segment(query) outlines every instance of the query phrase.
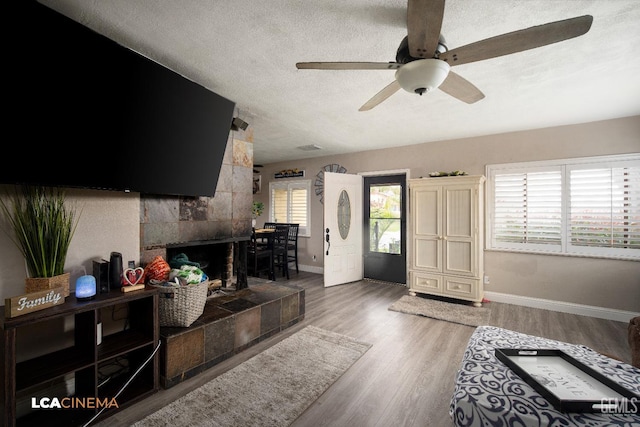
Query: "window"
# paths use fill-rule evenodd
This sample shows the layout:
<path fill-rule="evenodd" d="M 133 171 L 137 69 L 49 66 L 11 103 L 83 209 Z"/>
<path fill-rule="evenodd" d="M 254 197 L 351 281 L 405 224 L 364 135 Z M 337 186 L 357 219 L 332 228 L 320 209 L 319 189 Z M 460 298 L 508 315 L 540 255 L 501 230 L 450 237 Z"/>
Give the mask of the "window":
<path fill-rule="evenodd" d="M 368 223 L 369 229 L 369 251 L 372 252 L 396 254 L 401 254 L 402 212 L 402 196 L 403 186 L 399 184 L 386 183 L 388 184 L 373 184 L 369 185 L 369 207 L 368 211 L 369 215 Z"/>
<path fill-rule="evenodd" d="M 295 223 L 299 224 L 299 236 L 310 236 L 310 195 L 311 181 L 307 180 L 300 181 L 274 182 L 269 183 L 270 197 L 270 221 L 282 223 Z"/>
<path fill-rule="evenodd" d="M 487 249 L 628 259 L 640 259 L 640 154 L 572 159 L 487 166 L 487 198 L 488 220 Z"/>

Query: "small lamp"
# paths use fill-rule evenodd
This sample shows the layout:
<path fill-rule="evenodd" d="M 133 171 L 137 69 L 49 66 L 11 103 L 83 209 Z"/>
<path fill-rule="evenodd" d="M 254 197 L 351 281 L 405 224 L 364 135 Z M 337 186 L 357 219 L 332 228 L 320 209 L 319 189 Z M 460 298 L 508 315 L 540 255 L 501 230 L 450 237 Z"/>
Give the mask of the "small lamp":
<path fill-rule="evenodd" d="M 94 299 L 96 292 L 96 280 L 94 276 L 90 275 L 82 275 L 76 281 L 75 294 L 77 301 L 85 301 Z"/>
<path fill-rule="evenodd" d="M 422 59 L 410 62 L 404 65 L 397 70 L 395 74 L 396 79 L 402 88 L 409 92 L 421 95 L 437 88 L 442 84 L 448 75 L 450 68 L 449 64 L 443 60 L 435 59 Z"/>

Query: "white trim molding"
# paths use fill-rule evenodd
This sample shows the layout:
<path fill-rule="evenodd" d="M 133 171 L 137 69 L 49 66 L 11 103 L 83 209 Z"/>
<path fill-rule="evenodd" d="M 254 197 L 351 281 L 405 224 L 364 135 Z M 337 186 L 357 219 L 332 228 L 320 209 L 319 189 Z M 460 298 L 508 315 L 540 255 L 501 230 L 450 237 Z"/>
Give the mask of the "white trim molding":
<path fill-rule="evenodd" d="M 324 268 L 322 267 L 307 265 L 300 264 L 298 267 L 299 271 L 303 271 L 308 272 L 319 274 L 324 274 Z"/>
<path fill-rule="evenodd" d="M 485 292 L 485 299 L 490 301 L 555 311 L 604 319 L 628 323 L 631 319 L 640 315 L 640 313 L 595 306 L 584 305 L 580 304 L 515 295 L 495 292 Z"/>
<path fill-rule="evenodd" d="M 410 179 L 410 169 L 395 169 L 391 170 L 375 171 L 359 172 L 358 175 L 365 176 L 377 176 L 396 175 L 406 174 L 406 179 Z"/>

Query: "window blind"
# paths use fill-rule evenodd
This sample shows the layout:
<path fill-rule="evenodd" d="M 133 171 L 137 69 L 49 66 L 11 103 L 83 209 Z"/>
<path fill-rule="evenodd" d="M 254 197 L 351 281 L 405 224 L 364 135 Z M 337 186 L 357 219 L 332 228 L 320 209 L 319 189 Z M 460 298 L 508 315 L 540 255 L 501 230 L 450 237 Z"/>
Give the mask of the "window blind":
<path fill-rule="evenodd" d="M 626 259 L 640 259 L 640 153 L 633 154 L 494 165 L 487 165 L 487 189 L 488 229 L 486 245 L 488 249 Z"/>
<path fill-rule="evenodd" d="M 495 203 L 493 225 L 495 242 L 516 243 L 530 243 L 550 245 L 560 245 L 562 229 L 561 215 L 562 197 L 562 186 L 561 173 L 558 169 L 553 171 L 496 175 L 495 180 Z"/>
<path fill-rule="evenodd" d="M 570 170 L 570 245 L 589 247 L 625 248 L 640 249 L 640 168 L 626 167 L 615 167 L 611 168 L 587 169 Z"/>
<path fill-rule="evenodd" d="M 280 183 L 278 182 L 270 183 L 270 219 L 273 222 L 286 223 L 295 223 L 299 224 L 299 235 L 308 236 L 310 231 L 309 227 L 310 219 L 310 181 L 306 180 L 302 181 L 295 181 Z"/>
<path fill-rule="evenodd" d="M 271 220 L 274 222 L 287 222 L 288 202 L 288 190 L 285 186 L 285 188 L 273 188 L 271 192 Z"/>
<path fill-rule="evenodd" d="M 304 188 L 292 188 L 290 193 L 291 197 L 291 201 L 289 205 L 289 213 L 288 217 L 291 219 L 287 222 L 294 223 L 298 223 L 302 227 L 307 227 L 307 217 L 308 195 L 308 191 Z"/>

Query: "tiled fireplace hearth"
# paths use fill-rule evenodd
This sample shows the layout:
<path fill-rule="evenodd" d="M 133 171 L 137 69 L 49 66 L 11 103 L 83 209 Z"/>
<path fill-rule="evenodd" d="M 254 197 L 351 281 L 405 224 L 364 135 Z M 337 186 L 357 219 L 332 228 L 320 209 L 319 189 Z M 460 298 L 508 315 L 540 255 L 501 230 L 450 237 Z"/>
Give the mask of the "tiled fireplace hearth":
<path fill-rule="evenodd" d="M 172 327 L 160 327 L 160 333 L 162 344 L 160 355 L 160 383 L 165 388 L 169 388 L 201 372 L 259 342 L 303 320 L 305 313 L 305 290 L 295 286 L 250 277 L 248 288 L 231 293 L 226 296 L 217 296 L 208 299 L 202 316 L 188 328 Z"/>

